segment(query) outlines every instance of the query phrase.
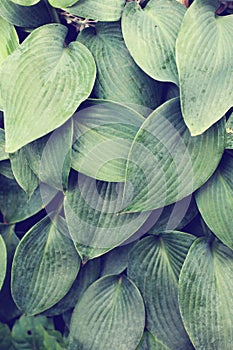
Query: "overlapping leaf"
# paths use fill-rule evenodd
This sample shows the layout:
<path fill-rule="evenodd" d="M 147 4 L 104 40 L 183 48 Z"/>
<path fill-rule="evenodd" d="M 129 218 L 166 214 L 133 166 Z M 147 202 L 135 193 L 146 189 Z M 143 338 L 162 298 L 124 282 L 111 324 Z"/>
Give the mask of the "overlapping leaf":
<path fill-rule="evenodd" d="M 13 3 L 24 6 L 31 6 L 36 4 L 41 0 L 11 0 Z"/>
<path fill-rule="evenodd" d="M 139 241 L 131 252 L 129 262 L 128 271 L 128 275 L 136 284 L 141 292 L 145 302 L 147 318 L 146 327 L 166 348 L 181 350 L 186 349 L 192 349 L 190 341 L 184 329 L 179 310 L 178 301 L 178 280 L 180 271 L 190 246 L 194 240 L 194 236 L 176 231 L 162 233 L 158 236 L 150 236 Z"/>
<path fill-rule="evenodd" d="M 29 7 L 22 6 L 15 3 L 10 0 L 1 0 L 0 5 L 0 15 L 10 23 L 20 27 L 35 28 L 44 24 L 51 22 L 51 17 L 49 13 L 48 8 L 43 0 L 34 5 Z"/>
<path fill-rule="evenodd" d="M 70 6 L 72 1 L 73 4 L 76 3 L 75 5 L 65 9 L 69 12 L 80 17 L 87 18 L 104 22 L 112 22 L 117 21 L 120 19 L 123 8 L 125 4 L 125 0 L 97 0 L 99 1 L 91 0 L 80 0 L 76 1 L 68 0 L 49 0 L 52 5 L 66 2 L 70 2 L 70 4 L 62 5 L 62 7 Z"/>
<path fill-rule="evenodd" d="M 5 20 L 4 19 L 0 17 L 0 39 L 1 37 L 0 46 L 0 65 L 4 59 L 16 49 L 19 43 L 17 34 L 15 28 Z"/>
<path fill-rule="evenodd" d="M 136 350 L 169 350 L 169 348 L 156 339 L 150 332 L 146 331 L 145 331 L 142 338 L 140 343 Z"/>
<path fill-rule="evenodd" d="M 233 217 L 233 157 L 225 154 L 219 166 L 213 176 L 209 179 L 207 183 L 198 190 L 196 197 L 198 208 L 202 216 L 206 223 L 219 239 L 233 250 L 233 231 L 232 227 Z"/>
<path fill-rule="evenodd" d="M 226 128 L 226 143 L 225 148 L 229 149 L 233 149 L 233 112 L 228 119 L 227 121 Z"/>
<path fill-rule="evenodd" d="M 79 253 L 83 260 L 87 260 L 103 254 L 117 246 L 131 236 L 146 220 L 150 212 L 143 213 L 119 214 L 119 212 L 122 208 L 122 200 L 124 187 L 124 183 L 111 183 L 98 181 L 80 174 L 75 173 L 71 178 L 66 196 L 64 205 L 67 222 L 70 233 Z"/>
<path fill-rule="evenodd" d="M 6 273 L 7 259 L 7 253 L 5 243 L 1 235 L 0 236 L 0 288 L 1 290 L 5 277 Z"/>
<path fill-rule="evenodd" d="M 80 33 L 77 40 L 87 46 L 92 53 L 95 59 L 97 67 L 97 78 L 94 90 L 95 97 L 117 101 L 121 103 L 132 103 L 153 108 L 159 105 L 161 98 L 161 85 L 157 82 L 147 76 L 135 63 L 131 57 L 125 45 L 122 35 L 120 23 L 116 22 L 114 23 L 99 23 L 93 28 L 87 28 Z"/>
<path fill-rule="evenodd" d="M 136 286 L 125 276 L 119 276 L 112 275 L 100 279 L 91 285 L 84 294 L 74 311 L 71 322 L 70 335 L 69 350 L 96 350 L 103 349 L 114 350 L 118 348 L 122 350 L 134 350 L 138 344 L 143 333 L 145 321 L 145 314 L 143 300 Z"/>
<path fill-rule="evenodd" d="M 201 134 L 222 117 L 233 104 L 233 63 L 232 59 L 233 53 L 232 39 L 233 23 L 233 16 L 216 16 L 215 11 L 219 5 L 219 0 L 195 0 L 187 11 L 181 26 L 177 41 L 177 60 L 180 84 L 182 112 L 186 123 L 192 135 L 197 135 Z"/>
<path fill-rule="evenodd" d="M 181 22 L 185 12 L 185 7 L 180 4 L 175 0 L 150 0 L 143 10 L 138 3 L 134 2 L 128 3 L 125 8 L 122 19 L 122 27 L 124 40 L 129 51 L 136 63 L 150 76 L 155 79 L 163 81 L 169 81 L 178 85 L 178 76 L 175 57 L 175 44 Z"/>
<path fill-rule="evenodd" d="M 64 47 L 64 41 L 68 30 L 65 26 L 57 24 L 50 24 L 39 28 L 32 32 L 14 53 L 3 62 L 1 74 L 2 75 L 1 88 L 6 135 L 6 151 L 13 152 L 30 142 L 48 133 L 63 124 L 70 118 L 80 103 L 88 97 L 92 89 L 95 78 L 95 65 L 94 60 L 88 49 L 78 42 L 71 43 L 68 47 Z"/>
<path fill-rule="evenodd" d="M 205 239 L 201 238 L 194 242 L 187 256 L 180 274 L 179 287 L 179 301 L 182 318 L 188 333 L 196 349 L 216 350 L 220 349 L 227 350 L 231 348 L 233 341 L 233 311 L 232 307 L 233 301 L 233 281 L 232 277 L 233 271 L 233 251 L 216 240 L 210 244 L 205 241 Z"/>
<path fill-rule="evenodd" d="M 76 170 L 86 175 L 100 180 L 112 182 L 120 182 L 125 180 L 125 173 L 128 154 L 133 140 L 144 119 L 143 117 L 131 109 L 120 104 L 104 100 L 92 100 L 76 114 L 74 122 L 75 131 L 72 158 L 72 167 Z"/>
<path fill-rule="evenodd" d="M 9 156 L 5 151 L 5 132 L 4 130 L 0 128 L 0 161 L 5 160 L 9 158 Z"/>
<path fill-rule="evenodd" d="M 132 212 L 137 211 L 146 211 L 162 207 L 170 204 L 182 199 L 200 187 L 212 174 L 216 168 L 221 158 L 224 148 L 225 120 L 222 120 L 202 135 L 195 137 L 191 137 L 189 131 L 185 125 L 181 113 L 179 99 L 175 98 L 166 102 L 154 111 L 144 122 L 136 135 L 129 154 L 128 166 L 126 177 L 125 195 L 128 199 L 131 195 L 131 200 L 124 210 Z"/>
<path fill-rule="evenodd" d="M 23 238 L 16 250 L 12 268 L 12 294 L 16 303 L 21 310 L 28 315 L 37 314 L 51 307 L 64 297 L 70 288 L 76 277 L 80 266 L 80 259 L 76 251 L 72 241 L 68 235 L 67 228 L 63 218 L 53 219 L 56 221 L 51 221 L 49 217 L 45 217 L 33 227 L 28 232 Z"/>

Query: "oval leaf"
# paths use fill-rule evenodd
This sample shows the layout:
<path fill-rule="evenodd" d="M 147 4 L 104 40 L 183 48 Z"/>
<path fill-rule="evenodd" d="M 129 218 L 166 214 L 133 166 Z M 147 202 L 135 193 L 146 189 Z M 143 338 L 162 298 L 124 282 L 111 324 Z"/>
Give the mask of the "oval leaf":
<path fill-rule="evenodd" d="M 175 44 L 181 22 L 185 12 L 185 7 L 180 4 L 175 0 L 150 0 L 143 10 L 137 2 L 131 2 L 126 5 L 122 19 L 122 28 L 124 40 L 129 51 L 136 63 L 150 76 L 155 79 L 163 81 L 169 81 L 178 85 L 178 76 L 175 58 Z"/>
<path fill-rule="evenodd" d="M 121 182 L 125 180 L 126 163 L 130 147 L 135 136 L 144 119 L 144 118 L 133 110 L 120 104 L 104 100 L 90 100 L 79 112 L 75 114 L 74 123 L 75 131 L 72 158 L 72 167 L 77 171 L 99 180 L 111 182 Z"/>
<path fill-rule="evenodd" d="M 5 243 L 1 235 L 0 236 L 0 290 L 1 290 L 5 277 L 6 273 L 7 261 L 7 252 L 6 248 Z"/>
<path fill-rule="evenodd" d="M 80 103 L 88 97 L 92 89 L 95 78 L 95 65 L 94 60 L 88 49 L 78 42 L 72 42 L 68 47 L 64 47 L 64 42 L 67 31 L 65 26 L 57 24 L 50 24 L 39 28 L 33 31 L 14 53 L 5 60 L 2 65 L 2 78 L 1 85 L 2 101 L 5 114 L 4 115 L 6 138 L 6 150 L 9 152 L 14 152 L 28 143 L 48 133 L 61 125 L 70 118 Z"/>
<path fill-rule="evenodd" d="M 215 11 L 219 5 L 219 0 L 195 0 L 186 13 L 179 32 L 176 49 L 177 51 L 177 62 L 179 75 L 181 98 L 181 106 L 185 122 L 190 130 L 191 134 L 195 136 L 201 134 L 222 117 L 232 105 L 233 97 L 233 90 L 232 86 L 233 76 L 233 46 L 231 45 L 233 28 L 233 16 L 216 16 Z"/>
<path fill-rule="evenodd" d="M 142 298 L 136 286 L 125 276 L 118 277 L 113 275 L 101 278 L 90 286 L 84 294 L 74 311 L 71 322 L 69 350 L 98 350 L 103 349 L 114 350 L 118 349 L 125 350 L 134 350 L 138 344 L 143 333 L 145 321 L 145 312 Z"/>
<path fill-rule="evenodd" d="M 120 23 L 116 22 L 117 23 L 99 23 L 93 28 L 88 28 L 82 31 L 78 36 L 77 40 L 87 46 L 92 53 L 95 59 L 97 67 L 97 78 L 94 90 L 95 97 L 117 101 L 121 103 L 132 103 L 149 107 L 154 108 L 160 104 L 161 98 L 161 85 L 147 76 L 135 63 L 131 57 L 125 45 L 122 35 Z"/>
<path fill-rule="evenodd" d="M 10 23 L 20 27 L 35 28 L 44 24 L 51 22 L 51 18 L 47 7 L 44 1 L 41 1 L 34 5 L 33 6 L 27 7 L 16 4 L 10 0 L 1 0 L 0 5 L 0 15 Z"/>
<path fill-rule="evenodd" d="M 118 21 L 121 17 L 122 10 L 125 4 L 125 0 L 97 0 L 99 1 L 93 0 L 78 0 L 72 1 L 75 5 L 66 9 L 70 13 L 77 16 L 91 19 L 104 22 Z M 50 0 L 50 3 L 53 5 L 59 2 L 64 2 L 64 0 Z M 69 4 L 64 6 L 70 6 Z"/>
<path fill-rule="evenodd" d="M 233 250 L 232 224 L 233 220 L 233 176 L 232 178 L 233 170 L 233 157 L 229 155 L 225 155 L 222 160 L 219 166 L 214 174 L 208 181 L 205 185 L 200 188 L 196 194 L 196 199 L 199 210 L 204 220 L 209 227 L 216 236 L 224 243 Z"/>
<path fill-rule="evenodd" d="M 146 327 L 160 342 L 169 348 L 178 350 L 188 349 L 192 349 L 190 341 L 184 329 L 179 310 L 178 299 L 178 282 L 180 270 L 190 247 L 195 237 L 191 235 L 176 231 L 162 233 L 158 236 L 150 236 L 143 239 L 136 244 L 130 254 L 128 270 L 128 275 L 136 284 L 141 292 L 145 302 L 147 318 Z"/>
<path fill-rule="evenodd" d="M 179 99 L 175 98 L 166 102 L 153 112 L 144 122 L 138 132 L 133 142 L 128 159 L 128 167 L 126 175 L 125 196 L 131 197 L 131 201 L 124 210 L 126 212 L 145 211 L 163 207 L 182 199 L 193 192 L 209 179 L 216 168 L 220 160 L 224 150 L 225 136 L 225 121 L 221 120 L 218 124 L 214 126 L 203 135 L 196 137 L 191 137 L 189 131 L 184 123 L 181 112 Z"/>
<path fill-rule="evenodd" d="M 71 236 L 74 241 L 81 258 L 85 261 L 95 257 L 101 255 L 117 246 L 131 236 L 146 220 L 150 213 L 118 214 L 122 207 L 122 200 L 124 187 L 124 183 L 108 183 L 95 180 L 78 173 L 72 175 L 66 195 L 64 206 L 68 226 Z"/>
<path fill-rule="evenodd" d="M 196 349 L 200 349 L 211 350 L 216 349 L 229 350 L 233 342 L 233 310 L 231 306 L 233 303 L 233 251 L 216 240 L 211 246 L 202 238 L 195 241 L 190 250 L 187 256 L 180 274 L 179 289 L 179 301 L 181 313 L 185 326 Z"/>
<path fill-rule="evenodd" d="M 28 315 L 38 314 L 51 307 L 64 297 L 69 290 L 77 275 L 80 265 L 80 259 L 71 240 L 68 236 L 66 225 L 63 218 L 57 218 L 52 222 L 49 217 L 45 217 L 33 227 L 27 233 L 20 242 L 15 254 L 12 269 L 12 293 L 14 300 L 19 308 Z"/>
<path fill-rule="evenodd" d="M 31 6 L 36 4 L 41 0 L 11 0 L 13 3 L 24 6 Z"/>

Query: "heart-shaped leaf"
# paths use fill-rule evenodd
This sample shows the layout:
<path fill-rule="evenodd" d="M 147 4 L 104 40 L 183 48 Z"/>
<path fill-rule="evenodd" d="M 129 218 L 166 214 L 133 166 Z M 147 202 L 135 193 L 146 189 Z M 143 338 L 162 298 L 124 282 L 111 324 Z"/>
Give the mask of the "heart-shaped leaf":
<path fill-rule="evenodd" d="M 136 284 L 141 292 L 145 302 L 147 318 L 146 327 L 160 342 L 169 348 L 180 350 L 187 349 L 192 349 L 190 341 L 184 329 L 179 310 L 178 299 L 178 282 L 180 270 L 190 247 L 195 237 L 191 235 L 176 231 L 172 231 L 162 233 L 158 236 L 150 236 L 143 239 L 136 244 L 130 254 L 128 270 L 128 275 Z"/>
<path fill-rule="evenodd" d="M 41 0 L 11 0 L 13 3 L 24 6 L 31 6 L 36 4 Z"/>
<path fill-rule="evenodd" d="M 70 288 L 76 277 L 80 266 L 80 259 L 76 251 L 72 241 L 68 235 L 67 227 L 63 218 L 55 218 L 51 221 L 49 217 L 45 217 L 28 231 L 21 241 L 16 250 L 12 268 L 12 294 L 16 303 L 21 310 L 28 315 L 38 314 L 51 307 L 64 297 Z"/>
<path fill-rule="evenodd" d="M 204 220 L 209 227 L 218 238 L 229 247 L 233 249 L 232 225 L 233 219 L 233 157 L 225 154 L 219 166 L 212 177 L 208 180 L 206 184 L 199 189 L 196 194 L 196 199 L 199 210 Z"/>
<path fill-rule="evenodd" d="M 70 233 L 73 240 L 81 257 L 84 261 L 101 255 L 117 246 L 131 236 L 146 220 L 150 212 L 143 213 L 119 214 L 122 207 L 122 200 L 124 188 L 124 183 L 111 183 L 98 181 L 80 174 L 76 173 L 71 175 L 68 191 L 67 191 L 64 205 L 67 222 Z"/>
<path fill-rule="evenodd" d="M 142 298 L 136 286 L 125 276 L 117 276 L 113 275 L 104 277 L 98 280 L 89 287 L 77 305 L 72 316 L 70 331 L 70 340 L 68 350 L 91 350 L 98 350 L 103 349 L 114 350 L 118 349 L 125 350 L 134 350 L 138 344 L 143 333 L 145 321 L 145 312 Z"/>
<path fill-rule="evenodd" d="M 233 101 L 233 90 L 232 86 L 233 74 L 233 46 L 231 45 L 233 28 L 233 16 L 217 16 L 215 12 L 219 5 L 219 0 L 195 0 L 187 11 L 184 17 L 178 36 L 176 49 L 177 53 L 177 62 L 179 75 L 181 98 L 181 106 L 184 119 L 193 136 L 201 134 L 222 117 L 232 105 Z"/>
<path fill-rule="evenodd" d="M 121 104 L 103 100 L 91 100 L 75 115 L 74 124 L 75 131 L 72 158 L 72 167 L 77 171 L 99 180 L 111 182 L 121 182 L 125 180 L 125 173 L 128 154 L 133 140 L 144 119 L 144 118 L 133 110 Z"/>
<path fill-rule="evenodd" d="M 6 150 L 9 152 L 14 152 L 28 143 L 48 133 L 63 124 L 70 118 L 80 103 L 88 97 L 92 89 L 95 78 L 95 65 L 93 57 L 87 48 L 78 42 L 72 42 L 68 47 L 64 47 L 64 41 L 68 30 L 65 26 L 58 24 L 50 24 L 39 28 L 33 31 L 13 54 L 4 61 L 1 67 L 1 74 L 2 78 L 1 85 L 2 103 L 3 103 L 6 138 Z"/>
<path fill-rule="evenodd" d="M 78 0 L 72 1 L 75 5 L 66 9 L 70 13 L 77 16 L 94 20 L 105 22 L 111 22 L 118 21 L 121 17 L 122 10 L 125 4 L 125 0 L 97 0 L 99 1 L 93 0 Z M 64 3 L 64 0 L 50 0 L 50 2 L 54 7 L 54 3 Z M 64 6 L 70 6 L 69 4 Z M 67 1 L 71 2 L 70 0 Z"/>
<path fill-rule="evenodd" d="M 44 24 L 51 22 L 51 17 L 45 2 L 41 1 L 34 5 L 29 7 L 19 5 L 15 3 L 10 0 L 1 0 L 0 5 L 0 15 L 10 23 L 20 27 L 35 28 Z"/>
<path fill-rule="evenodd" d="M 95 97 L 112 100 L 122 103 L 130 103 L 154 108 L 160 104 L 161 98 L 161 84 L 160 84 L 149 77 L 138 67 L 130 55 L 125 45 L 122 34 L 120 23 L 117 22 L 113 23 L 99 23 L 93 28 L 88 28 L 82 31 L 78 36 L 77 40 L 87 46 L 92 53 L 95 59 L 97 67 L 97 78 L 94 90 Z"/>
<path fill-rule="evenodd" d="M 175 0 L 150 0 L 143 10 L 137 2 L 131 2 L 127 4 L 123 13 L 122 22 L 122 28 L 124 40 L 129 51 L 136 63 L 150 76 L 155 79 L 163 81 L 170 81 L 178 85 L 178 76 L 175 57 L 175 44 L 181 22 L 185 12 L 185 7 L 180 4 Z"/>
<path fill-rule="evenodd" d="M 131 195 L 131 201 L 124 210 L 132 212 L 139 211 L 147 211 L 165 206 L 180 200 L 193 192 L 209 179 L 216 168 L 220 160 L 224 150 L 225 136 L 225 119 L 222 120 L 202 135 L 195 137 L 191 137 L 182 117 L 179 98 L 175 98 L 166 102 L 154 111 L 144 122 L 136 135 L 131 148 L 128 159 L 128 167 L 126 175 L 125 195 L 129 198 Z"/>
<path fill-rule="evenodd" d="M 5 277 L 6 273 L 7 261 L 7 252 L 6 248 L 5 243 L 1 235 L 0 236 L 0 290 L 1 290 Z"/>
<path fill-rule="evenodd" d="M 216 240 L 210 244 L 206 242 L 204 238 L 200 238 L 194 242 L 187 256 L 181 271 L 179 283 L 179 301 L 182 318 L 186 329 L 196 349 L 200 349 L 211 350 L 216 349 L 229 350 L 233 342 L 233 311 L 232 307 L 233 301 L 233 252 L 228 248 Z"/>

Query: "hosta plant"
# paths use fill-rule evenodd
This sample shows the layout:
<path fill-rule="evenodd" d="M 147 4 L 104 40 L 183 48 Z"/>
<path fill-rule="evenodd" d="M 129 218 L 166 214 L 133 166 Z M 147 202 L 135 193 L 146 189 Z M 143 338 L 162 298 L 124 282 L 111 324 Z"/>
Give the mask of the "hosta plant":
<path fill-rule="evenodd" d="M 231 350 L 233 342 L 233 75 L 233 1 L 203 0 L 186 1 L 166 0 L 1 0 L 0 5 L 0 350 L 63 350 Z"/>

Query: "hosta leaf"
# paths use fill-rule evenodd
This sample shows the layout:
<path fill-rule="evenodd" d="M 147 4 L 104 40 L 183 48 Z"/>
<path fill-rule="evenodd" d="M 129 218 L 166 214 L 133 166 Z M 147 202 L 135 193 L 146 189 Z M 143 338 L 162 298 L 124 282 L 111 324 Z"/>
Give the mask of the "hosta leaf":
<path fill-rule="evenodd" d="M 5 132 L 4 130 L 0 128 L 0 161 L 5 160 L 9 158 L 9 156 L 5 151 Z"/>
<path fill-rule="evenodd" d="M 159 236 L 150 236 L 143 239 L 136 244 L 130 255 L 128 270 L 128 275 L 136 284 L 141 292 L 145 302 L 147 318 L 146 328 L 161 342 L 169 348 L 178 350 L 189 349 L 193 349 L 183 326 L 179 310 L 178 301 L 178 284 L 179 274 L 183 263 L 190 246 L 194 240 L 194 236 L 176 231 L 170 231 L 159 234 Z"/>
<path fill-rule="evenodd" d="M 66 196 L 64 206 L 68 227 L 72 238 L 81 257 L 84 261 L 101 255 L 117 246 L 131 236 L 146 220 L 150 213 L 118 214 L 122 207 L 122 199 L 124 187 L 124 183 L 111 183 L 98 181 L 77 173 L 71 177 L 68 190 Z"/>
<path fill-rule="evenodd" d="M 15 223 L 26 219 L 35 214 L 41 210 L 43 206 L 40 194 L 39 187 L 33 194 L 29 200 L 26 193 L 19 186 L 15 180 L 6 177 L 0 174 L 0 181 L 1 185 L 0 190 L 0 211 L 2 212 L 4 219 L 7 223 Z"/>
<path fill-rule="evenodd" d="M 45 135 L 45 136 L 38 139 L 24 146 L 24 150 L 31 168 L 33 172 L 37 175 L 38 178 L 40 178 L 41 168 L 41 160 L 43 153 L 45 147 L 49 139 L 50 135 L 49 133 L 49 135 Z"/>
<path fill-rule="evenodd" d="M 185 125 L 181 113 L 179 99 L 175 98 L 166 102 L 154 111 L 144 122 L 138 132 L 134 140 L 129 154 L 128 167 L 126 175 L 126 180 L 125 195 L 131 197 L 131 201 L 123 211 L 145 211 L 162 207 L 178 201 L 190 194 L 202 185 L 212 174 L 216 168 L 221 158 L 224 149 L 225 121 L 224 119 L 210 129 L 204 134 L 197 137 L 191 137 L 189 131 Z"/>
<path fill-rule="evenodd" d="M 23 349 L 26 350 L 38 349 L 39 350 L 49 350 L 47 349 L 56 350 L 60 350 L 65 349 L 64 343 L 61 334 L 57 331 L 54 330 L 53 321 L 48 319 L 44 316 L 31 317 L 22 315 L 20 319 L 16 321 L 13 327 L 12 332 L 12 337 L 14 349 L 19 350 Z M 46 347 L 46 344 L 52 336 L 53 345 L 49 347 Z"/>
<path fill-rule="evenodd" d="M 16 49 L 19 43 L 17 33 L 14 27 L 5 20 L 4 19 L 0 17 L 0 39 L 1 37 L 0 46 L 0 65 L 4 59 Z"/>
<path fill-rule="evenodd" d="M 4 322 L 8 322 L 16 317 L 18 317 L 21 313 L 16 306 L 12 298 L 10 286 L 11 274 L 11 270 L 14 253 L 16 248 L 19 243 L 19 239 L 16 235 L 14 229 L 14 225 L 0 224 L 0 232 L 4 240 L 6 246 L 7 252 L 7 268 L 6 275 L 3 286 L 0 293 L 0 319 Z"/>
<path fill-rule="evenodd" d="M 0 5 L 0 15 L 10 23 L 20 27 L 26 27 L 26 28 L 30 27 L 35 28 L 44 24 L 51 22 L 51 18 L 47 7 L 44 1 L 40 1 L 39 3 L 29 7 L 27 7 L 16 4 L 10 0 L 1 0 Z"/>
<path fill-rule="evenodd" d="M 6 248 L 5 243 L 1 235 L 0 236 L 0 290 L 1 290 L 5 277 L 6 273 L 7 261 L 7 252 Z"/>
<path fill-rule="evenodd" d="M 10 329 L 7 324 L 0 323 L 0 348 L 3 350 L 14 350 L 11 348 L 12 342 L 11 337 L 11 333 Z"/>
<path fill-rule="evenodd" d="M 145 316 L 144 306 L 142 298 L 136 286 L 125 276 L 117 276 L 113 275 L 104 277 L 98 280 L 89 287 L 77 305 L 72 316 L 70 334 L 69 350 L 95 350 L 104 349 L 113 350 L 117 349 L 126 350 L 134 350 L 138 344 L 144 330 Z"/>
<path fill-rule="evenodd" d="M 154 108 L 160 104 L 161 96 L 161 85 L 147 76 L 135 63 L 131 57 L 125 45 L 122 35 L 120 23 L 116 22 L 117 23 L 99 23 L 93 28 L 88 28 L 82 31 L 78 36 L 77 40 L 87 46 L 92 53 L 95 59 L 97 67 L 97 78 L 94 89 L 94 93 L 96 97 L 120 102 L 121 103 L 132 103 L 149 107 Z"/>
<path fill-rule="evenodd" d="M 71 6 L 79 1 L 80 0 L 48 0 L 48 1 L 53 7 L 60 8 L 65 8 L 63 7 Z"/>
<path fill-rule="evenodd" d="M 225 148 L 229 149 L 233 149 L 233 113 L 231 113 L 231 114 L 228 120 L 227 119 L 226 130 L 226 143 Z"/>
<path fill-rule="evenodd" d="M 10 162 L 7 158 L 7 160 L 1 161 L 0 164 L 0 174 L 4 175 L 7 178 L 13 180 L 15 180 L 14 175 L 12 171 Z"/>
<path fill-rule="evenodd" d="M 207 183 L 198 190 L 196 197 L 198 208 L 205 222 L 218 238 L 229 247 L 233 250 L 233 233 L 232 229 L 233 215 L 233 159 L 230 155 L 225 155 L 222 160 L 219 166 L 212 177 L 209 179 Z"/>
<path fill-rule="evenodd" d="M 13 3 L 24 6 L 31 6 L 36 4 L 41 0 L 11 0 Z"/>
<path fill-rule="evenodd" d="M 193 136 L 201 134 L 222 117 L 228 109 L 232 106 L 233 100 L 233 91 L 232 87 L 233 73 L 233 63 L 232 59 L 233 53 L 232 41 L 233 21 L 233 16 L 216 16 L 215 11 L 219 5 L 219 1 L 215 0 L 196 0 L 187 11 L 181 26 L 177 41 L 177 60 L 180 84 L 182 113 L 185 121 Z"/>
<path fill-rule="evenodd" d="M 185 12 L 185 7 L 180 4 L 175 0 L 150 0 L 143 10 L 137 2 L 132 2 L 127 4 L 123 13 L 122 22 L 122 28 L 124 40 L 129 51 L 136 63 L 150 76 L 155 79 L 163 81 L 169 81 L 178 84 L 178 76 L 175 57 L 175 44 L 181 22 Z"/>
<path fill-rule="evenodd" d="M 44 312 L 45 315 L 50 316 L 58 315 L 67 311 L 75 307 L 78 301 L 87 288 L 95 281 L 99 278 L 100 274 L 101 267 L 100 262 L 100 258 L 88 261 L 86 264 L 82 265 L 79 272 L 77 277 L 74 282 L 69 291 L 59 302 L 49 309 Z"/>
<path fill-rule="evenodd" d="M 146 331 L 145 331 L 142 338 L 140 343 L 136 350 L 170 350 L 170 349 L 155 338 L 150 332 Z"/>
<path fill-rule="evenodd" d="M 42 155 L 40 160 L 39 177 L 41 181 L 51 186 L 52 187 L 62 191 L 62 190 L 67 188 L 68 184 L 68 178 L 71 166 L 71 152 L 73 137 L 73 123 L 72 118 L 59 128 L 53 132 L 43 149 Z"/>
<path fill-rule="evenodd" d="M 123 8 L 125 4 L 125 0 L 111 0 L 113 1 L 105 0 L 97 0 L 99 1 L 93 0 L 77 0 L 72 3 L 78 2 L 73 6 L 66 9 L 69 12 L 80 17 L 87 18 L 104 22 L 112 21 L 117 21 L 120 19 Z M 50 0 L 51 3 L 60 1 L 58 0 Z M 68 4 L 64 6 L 69 6 Z"/>
<path fill-rule="evenodd" d="M 12 268 L 12 294 L 16 303 L 21 310 L 28 315 L 37 314 L 49 308 L 58 302 L 69 290 L 77 275 L 80 265 L 80 261 L 71 239 L 68 237 L 66 225 L 63 218 L 58 218 L 51 221 L 49 217 L 45 217 L 28 231 L 28 233 L 24 236 L 16 250 Z"/>
<path fill-rule="evenodd" d="M 72 167 L 76 170 L 86 175 L 100 180 L 112 182 L 120 182 L 125 180 L 126 163 L 130 147 L 135 136 L 144 119 L 144 118 L 133 110 L 120 104 L 104 100 L 93 100 L 88 102 L 87 106 L 78 112 L 75 116 L 74 122 L 75 130 L 72 158 Z"/>
<path fill-rule="evenodd" d="M 35 174 L 32 170 L 30 166 L 29 160 L 27 158 L 27 154 L 24 149 L 25 148 L 22 148 L 13 154 L 10 154 L 11 167 L 15 178 L 17 182 L 20 186 L 27 194 L 29 198 L 30 198 L 33 193 L 38 186 L 39 182 L 39 180 Z"/>
<path fill-rule="evenodd" d="M 231 348 L 233 341 L 233 311 L 232 307 L 233 301 L 233 281 L 232 277 L 233 271 L 233 252 L 217 240 L 211 244 L 208 243 L 202 238 L 195 241 L 190 250 L 187 256 L 180 274 L 179 287 L 179 301 L 182 318 L 188 333 L 196 349 L 215 350 L 221 349 L 228 350 Z"/>
<path fill-rule="evenodd" d="M 1 74 L 2 76 L 1 86 L 2 100 L 4 111 L 4 116 L 6 136 L 6 150 L 9 152 L 14 152 L 28 143 L 48 133 L 61 125 L 70 118 L 81 102 L 87 98 L 92 89 L 95 77 L 95 65 L 94 60 L 88 49 L 78 42 L 72 42 L 68 47 L 64 47 L 64 41 L 68 30 L 65 26 L 58 24 L 50 24 L 36 29 L 32 32 L 14 53 L 3 62 Z"/>

